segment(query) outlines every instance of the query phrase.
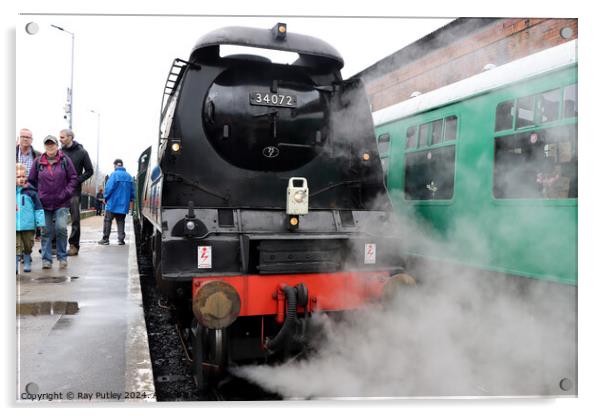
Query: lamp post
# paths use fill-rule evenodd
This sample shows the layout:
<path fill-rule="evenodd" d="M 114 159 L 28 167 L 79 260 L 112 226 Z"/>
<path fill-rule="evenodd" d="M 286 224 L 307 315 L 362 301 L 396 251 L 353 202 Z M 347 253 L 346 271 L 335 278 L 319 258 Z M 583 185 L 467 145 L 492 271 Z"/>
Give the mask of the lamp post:
<path fill-rule="evenodd" d="M 96 198 L 98 193 L 98 179 L 100 174 L 99 163 L 99 154 L 100 132 L 100 113 L 94 110 L 90 110 L 90 112 L 96 114 L 97 116 L 97 139 L 96 160 L 96 164 L 95 173 L 96 171 L 95 180 L 95 191 L 94 198 Z"/>
<path fill-rule="evenodd" d="M 68 126 L 70 130 L 72 130 L 73 108 L 73 86 L 74 64 L 74 37 L 75 37 L 74 33 L 67 30 L 61 27 L 51 24 L 50 26 L 55 28 L 68 34 L 71 36 L 71 66 L 70 87 L 68 91 L 67 100 L 67 105 L 66 112 L 68 116 Z"/>

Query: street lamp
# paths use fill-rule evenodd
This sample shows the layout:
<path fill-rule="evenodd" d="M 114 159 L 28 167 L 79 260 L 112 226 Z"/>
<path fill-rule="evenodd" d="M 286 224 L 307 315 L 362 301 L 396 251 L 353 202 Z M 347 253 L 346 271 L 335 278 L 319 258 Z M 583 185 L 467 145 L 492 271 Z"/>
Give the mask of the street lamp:
<path fill-rule="evenodd" d="M 50 26 L 71 35 L 71 68 L 70 87 L 68 91 L 66 108 L 66 112 L 68 117 L 68 126 L 70 130 L 72 130 L 73 108 L 73 86 L 74 64 L 74 40 L 75 34 L 61 27 L 51 24 Z"/>
<path fill-rule="evenodd" d="M 100 174 L 99 163 L 99 154 L 100 132 L 100 113 L 94 110 L 90 110 L 90 112 L 96 114 L 97 116 L 97 139 L 96 160 L 96 164 L 95 173 L 96 171 L 95 180 L 95 191 L 94 198 L 96 198 L 98 193 L 98 179 Z"/>

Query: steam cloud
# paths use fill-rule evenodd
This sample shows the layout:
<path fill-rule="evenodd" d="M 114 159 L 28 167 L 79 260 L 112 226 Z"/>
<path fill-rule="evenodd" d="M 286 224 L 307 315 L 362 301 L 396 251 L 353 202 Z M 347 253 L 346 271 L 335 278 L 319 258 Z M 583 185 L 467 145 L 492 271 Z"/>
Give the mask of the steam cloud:
<path fill-rule="evenodd" d="M 411 267 L 411 273 L 420 279 L 417 286 L 407 286 L 389 303 L 349 313 L 340 321 L 322 315 L 312 318 L 313 324 L 322 328 L 323 337 L 314 354 L 305 359 L 274 366 L 247 366 L 236 369 L 235 373 L 287 398 L 481 396 L 528 396 L 576 394 L 577 351 L 576 338 L 576 288 L 559 284 L 539 282 L 533 284 L 522 278 L 512 278 L 474 270 L 467 270 L 441 263 L 424 263 Z M 412 236 L 412 245 L 439 251 L 446 247 L 413 218 L 401 222 L 393 232 Z M 456 227 L 466 241 L 472 240 L 478 256 L 486 256 L 488 252 L 475 228 L 462 223 Z"/>
<path fill-rule="evenodd" d="M 552 396 L 577 394 L 577 288 L 572 286 L 525 278 L 509 277 L 476 269 L 463 268 L 446 262 L 418 262 L 409 265 L 409 272 L 418 279 L 418 286 L 406 286 L 390 303 L 347 314 L 342 321 L 323 315 L 312 317 L 313 324 L 322 328 L 324 335 L 314 354 L 306 358 L 275 366 L 247 366 L 234 369 L 235 373 L 287 398 L 393 397 L 474 396 Z M 484 231 L 476 228 L 473 223 L 488 223 L 486 232 L 497 236 L 504 244 L 511 244 L 518 230 L 530 230 L 533 218 L 529 217 L 532 211 L 516 209 L 511 219 L 487 221 L 477 203 L 468 207 L 462 218 L 445 230 L 446 240 L 438 238 L 438 233 L 413 212 L 406 212 L 397 225 L 386 224 L 387 231 L 403 237 L 402 252 L 436 253 L 435 257 L 456 256 L 459 252 L 469 253 L 475 264 L 494 264 L 498 254 L 487 242 Z M 545 253 L 557 243 L 553 238 L 533 234 L 525 236 L 540 257 L 533 259 L 543 275 L 567 264 L 568 259 L 554 258 Z M 486 167 L 482 158 L 474 167 L 475 174 L 462 177 L 466 189 L 480 190 L 484 185 L 482 174 Z M 528 195 L 530 183 L 537 178 L 524 176 L 512 183 L 514 193 Z M 356 128 L 352 121 L 339 120 L 340 128 Z M 517 256 L 518 246 L 508 247 Z M 391 200 L 405 196 L 392 194 Z M 383 205 L 374 201 L 375 208 Z"/>

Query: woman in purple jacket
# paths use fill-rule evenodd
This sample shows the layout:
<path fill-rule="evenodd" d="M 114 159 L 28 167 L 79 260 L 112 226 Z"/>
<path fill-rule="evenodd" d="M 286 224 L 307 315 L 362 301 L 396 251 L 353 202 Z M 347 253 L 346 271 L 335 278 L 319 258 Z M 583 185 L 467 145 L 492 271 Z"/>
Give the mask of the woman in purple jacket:
<path fill-rule="evenodd" d="M 35 160 L 29 173 L 28 182 L 38 189 L 38 194 L 44 208 L 46 227 L 42 234 L 42 251 L 43 269 L 50 269 L 52 265 L 52 241 L 56 232 L 57 257 L 60 269 L 67 268 L 67 217 L 70 205 L 70 199 L 78 184 L 78 177 L 73 164 L 70 159 L 59 150 L 57 137 L 49 135 L 44 140 L 45 152 Z"/>

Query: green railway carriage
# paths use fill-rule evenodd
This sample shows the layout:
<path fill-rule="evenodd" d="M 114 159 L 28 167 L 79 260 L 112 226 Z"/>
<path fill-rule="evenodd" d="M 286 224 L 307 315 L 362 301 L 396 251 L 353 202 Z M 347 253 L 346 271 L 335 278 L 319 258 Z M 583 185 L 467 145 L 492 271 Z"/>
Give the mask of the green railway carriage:
<path fill-rule="evenodd" d="M 403 248 L 406 254 L 429 259 L 442 259 L 494 271 L 573 285 L 577 285 L 577 41 L 572 41 L 534 54 L 376 112 L 374 118 L 381 160 L 385 169 L 387 186 L 398 214 L 414 223 L 426 224 L 430 238 L 428 243 L 418 237 Z"/>

